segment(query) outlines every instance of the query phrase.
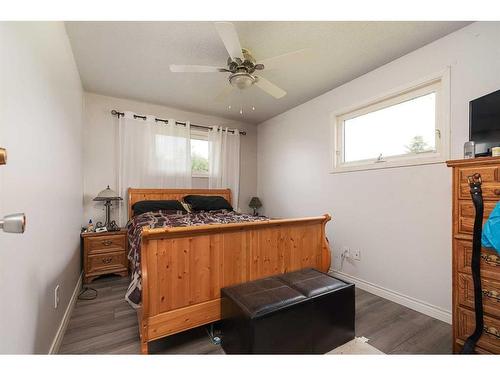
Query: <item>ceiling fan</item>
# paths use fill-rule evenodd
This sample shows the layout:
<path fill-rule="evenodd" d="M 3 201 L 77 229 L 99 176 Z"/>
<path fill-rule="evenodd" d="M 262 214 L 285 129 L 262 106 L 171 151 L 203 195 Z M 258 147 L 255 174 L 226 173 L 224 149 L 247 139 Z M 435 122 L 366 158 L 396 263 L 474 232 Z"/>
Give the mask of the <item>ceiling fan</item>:
<path fill-rule="evenodd" d="M 309 49 L 303 49 L 257 62 L 248 49 L 242 48 L 234 25 L 229 22 L 216 22 L 215 27 L 229 55 L 227 62 L 227 67 L 221 67 L 197 65 L 170 65 L 170 71 L 177 73 L 185 73 L 189 72 L 202 73 L 207 73 L 218 72 L 229 73 L 228 80 L 230 84 L 216 97 L 216 101 L 221 101 L 235 88 L 243 90 L 254 85 L 258 87 L 268 94 L 278 99 L 286 96 L 286 91 L 277 86 L 265 78 L 254 74 L 257 71 L 273 69 L 280 67 L 288 63 L 291 58 L 306 54 Z"/>

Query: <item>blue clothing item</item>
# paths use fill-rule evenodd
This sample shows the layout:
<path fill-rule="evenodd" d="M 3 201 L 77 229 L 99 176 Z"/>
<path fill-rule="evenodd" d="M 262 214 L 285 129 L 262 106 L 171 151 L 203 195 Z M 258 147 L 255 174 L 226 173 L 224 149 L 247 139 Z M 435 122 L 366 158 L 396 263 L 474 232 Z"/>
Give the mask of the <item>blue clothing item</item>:
<path fill-rule="evenodd" d="M 490 248 L 494 248 L 498 252 L 500 252 L 500 200 L 491 213 L 487 221 L 483 226 L 481 242 L 483 247 Z"/>

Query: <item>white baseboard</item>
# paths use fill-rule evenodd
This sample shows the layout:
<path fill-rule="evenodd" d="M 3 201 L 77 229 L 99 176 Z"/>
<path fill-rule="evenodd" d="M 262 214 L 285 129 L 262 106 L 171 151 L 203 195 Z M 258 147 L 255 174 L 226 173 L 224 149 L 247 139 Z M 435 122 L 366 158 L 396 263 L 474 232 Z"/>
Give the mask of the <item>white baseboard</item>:
<path fill-rule="evenodd" d="M 354 283 L 356 287 L 404 306 L 447 323 L 451 325 L 452 319 L 451 312 L 436 306 L 414 298 L 402 294 L 374 284 L 339 271 L 334 270 L 330 270 L 331 274 L 341 279 Z"/>
<path fill-rule="evenodd" d="M 59 350 L 61 343 L 75 305 L 77 300 L 77 298 L 82 286 L 83 273 L 81 273 L 76 284 L 72 295 L 64 314 L 59 327 L 54 338 L 51 346 L 49 350 L 48 354 L 57 354 Z"/>

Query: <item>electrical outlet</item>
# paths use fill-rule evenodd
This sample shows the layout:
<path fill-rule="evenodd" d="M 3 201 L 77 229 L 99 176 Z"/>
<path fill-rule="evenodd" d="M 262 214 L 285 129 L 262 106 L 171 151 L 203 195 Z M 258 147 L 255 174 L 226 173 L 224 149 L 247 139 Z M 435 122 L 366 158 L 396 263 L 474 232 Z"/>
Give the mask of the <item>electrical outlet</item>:
<path fill-rule="evenodd" d="M 339 256 L 342 258 L 345 258 L 346 255 L 349 254 L 349 248 L 347 246 L 343 246 L 340 248 L 340 252 Z"/>
<path fill-rule="evenodd" d="M 60 299 L 59 295 L 60 289 L 60 285 L 57 285 L 54 290 L 54 308 L 57 309 L 59 305 Z"/>
<path fill-rule="evenodd" d="M 341 253 L 340 255 L 342 259 L 342 257 L 346 259 L 347 259 L 351 257 L 351 253 L 349 248 L 347 246 L 343 246 L 341 249 Z"/>
<path fill-rule="evenodd" d="M 352 254 L 352 258 L 355 260 L 360 261 L 360 255 L 361 257 L 360 250 L 356 249 L 357 250 L 354 250 Z"/>

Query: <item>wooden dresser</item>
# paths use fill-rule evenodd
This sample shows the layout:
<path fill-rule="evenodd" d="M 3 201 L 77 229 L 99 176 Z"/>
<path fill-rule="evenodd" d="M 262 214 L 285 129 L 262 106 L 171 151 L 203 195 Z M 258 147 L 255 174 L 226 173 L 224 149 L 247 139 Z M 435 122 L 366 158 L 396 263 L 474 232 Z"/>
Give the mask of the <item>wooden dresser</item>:
<path fill-rule="evenodd" d="M 453 342 L 454 352 L 460 351 L 466 338 L 473 332 L 475 326 L 474 315 L 474 301 L 473 284 L 471 272 L 472 238 L 475 210 L 471 199 L 467 177 L 476 173 L 481 174 L 484 205 L 484 222 L 500 198 L 500 157 L 481 158 L 449 161 L 448 166 L 453 168 L 453 254 L 452 258 L 453 266 L 452 274 L 453 284 Z M 476 349 L 477 353 L 500 353 L 500 259 L 495 251 L 483 248 L 481 256 L 481 275 L 482 281 L 485 331 L 478 343 Z"/>
<path fill-rule="evenodd" d="M 127 247 L 127 231 L 124 229 L 114 232 L 92 233 L 82 233 L 83 245 L 84 283 L 89 283 L 97 277 L 106 274 L 117 274 L 123 276 L 127 276 L 128 272 Z"/>

